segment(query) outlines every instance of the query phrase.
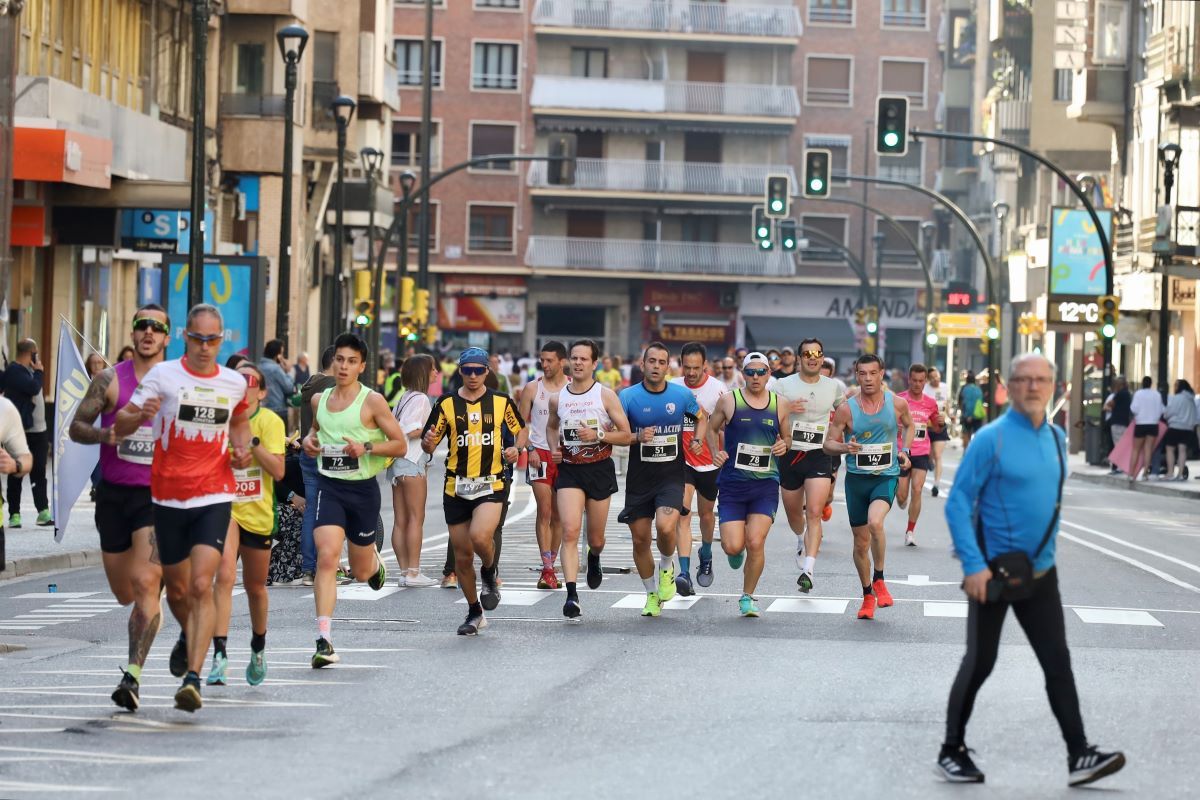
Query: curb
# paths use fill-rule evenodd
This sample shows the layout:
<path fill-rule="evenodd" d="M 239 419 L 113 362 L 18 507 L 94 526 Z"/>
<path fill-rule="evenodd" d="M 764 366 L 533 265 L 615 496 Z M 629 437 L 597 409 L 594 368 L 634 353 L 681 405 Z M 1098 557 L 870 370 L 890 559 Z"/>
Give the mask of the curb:
<path fill-rule="evenodd" d="M 1118 477 L 1074 472 L 1069 476 L 1073 479 L 1099 485 L 1103 485 L 1118 489 L 1187 500 L 1200 501 L 1200 492 L 1192 492 L 1176 489 L 1153 482 L 1138 481 L 1131 487 L 1127 478 L 1123 476 Z"/>
<path fill-rule="evenodd" d="M 39 573 L 75 568 L 93 566 L 102 564 L 101 550 L 97 549 L 67 552 L 13 559 L 6 562 L 4 571 L 0 572 L 0 582 Z"/>

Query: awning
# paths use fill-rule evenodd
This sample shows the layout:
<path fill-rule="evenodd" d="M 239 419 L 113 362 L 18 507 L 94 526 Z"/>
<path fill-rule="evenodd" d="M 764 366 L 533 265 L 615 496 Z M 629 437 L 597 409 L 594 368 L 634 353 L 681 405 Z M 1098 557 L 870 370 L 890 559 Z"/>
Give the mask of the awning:
<path fill-rule="evenodd" d="M 14 127 L 13 132 L 13 179 L 18 180 L 64 183 L 107 189 L 111 186 L 111 173 L 113 158 L 113 141 L 66 130 L 50 128 Z"/>
<path fill-rule="evenodd" d="M 820 339 L 827 354 L 833 357 L 856 354 L 853 331 L 849 320 L 841 318 L 832 319 L 755 316 L 746 316 L 744 320 L 746 331 L 746 344 L 760 350 L 789 346 L 795 348 L 803 338 L 812 337 Z"/>

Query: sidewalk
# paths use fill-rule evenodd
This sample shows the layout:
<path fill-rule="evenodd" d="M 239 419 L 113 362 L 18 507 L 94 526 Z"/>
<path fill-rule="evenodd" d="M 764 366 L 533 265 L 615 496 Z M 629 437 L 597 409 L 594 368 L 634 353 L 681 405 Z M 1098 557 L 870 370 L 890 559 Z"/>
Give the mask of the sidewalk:
<path fill-rule="evenodd" d="M 6 505 L 4 509 L 5 539 L 5 569 L 0 574 L 0 581 L 40 572 L 101 564 L 99 537 L 94 524 L 94 505 L 90 500 L 86 489 L 74 506 L 62 542 L 55 542 L 53 526 L 37 526 L 35 522 L 37 513 L 33 503 L 31 489 L 26 478 L 22 493 L 22 528 L 15 530 L 7 528 L 8 517 L 13 510 Z"/>
<path fill-rule="evenodd" d="M 1110 474 L 1109 467 L 1087 465 L 1083 452 L 1068 456 L 1068 465 L 1072 479 L 1103 485 L 1118 489 L 1136 491 L 1156 495 L 1196 500 L 1200 500 L 1200 480 L 1196 479 L 1200 469 L 1192 469 L 1192 476 L 1185 482 L 1170 482 L 1158 480 L 1140 481 L 1131 486 L 1125 473 Z"/>

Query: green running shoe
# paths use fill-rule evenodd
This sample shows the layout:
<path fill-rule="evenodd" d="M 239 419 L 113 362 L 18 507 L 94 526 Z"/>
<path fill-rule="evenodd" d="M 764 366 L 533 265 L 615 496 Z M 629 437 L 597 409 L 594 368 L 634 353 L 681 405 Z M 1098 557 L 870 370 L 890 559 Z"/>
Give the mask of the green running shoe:
<path fill-rule="evenodd" d="M 743 617 L 754 617 L 756 618 L 760 616 L 760 611 L 753 597 L 747 594 L 743 594 L 739 601 L 739 608 L 740 612 Z"/>
<path fill-rule="evenodd" d="M 340 658 L 336 653 L 331 643 L 326 639 L 322 637 L 316 640 L 316 650 L 311 660 L 311 668 L 318 669 L 340 662 Z"/>
<path fill-rule="evenodd" d="M 10 515 L 8 527 L 11 529 L 17 529 L 22 527 L 22 522 L 20 513 L 14 513 Z"/>
<path fill-rule="evenodd" d="M 378 591 L 384 587 L 387 575 L 387 572 L 383 561 L 380 559 L 378 560 L 379 566 L 377 572 L 368 579 L 368 584 L 372 590 Z"/>
<path fill-rule="evenodd" d="M 641 613 L 643 617 L 658 617 L 661 613 L 661 602 L 658 593 L 648 593 L 646 603 Z"/>
<path fill-rule="evenodd" d="M 736 554 L 727 556 L 728 562 L 731 568 L 735 570 L 740 568 L 744 561 L 746 552 L 744 548 L 742 551 Z"/>
<path fill-rule="evenodd" d="M 39 512 L 35 523 L 40 526 L 47 526 L 52 524 L 53 520 L 50 511 L 47 509 Z"/>
<path fill-rule="evenodd" d="M 676 596 L 677 589 L 675 583 L 674 565 L 672 564 L 667 570 L 660 570 L 660 576 L 658 593 L 659 602 L 665 602 L 670 600 Z"/>
<path fill-rule="evenodd" d="M 265 660 L 265 651 L 252 651 L 249 663 L 246 668 L 245 674 L 248 684 L 252 686 L 259 686 L 264 680 L 267 673 L 267 668 Z"/>
<path fill-rule="evenodd" d="M 214 653 L 212 666 L 206 680 L 206 684 L 211 686 L 215 685 L 220 686 L 226 685 L 226 675 L 228 664 L 228 658 L 224 655 Z"/>

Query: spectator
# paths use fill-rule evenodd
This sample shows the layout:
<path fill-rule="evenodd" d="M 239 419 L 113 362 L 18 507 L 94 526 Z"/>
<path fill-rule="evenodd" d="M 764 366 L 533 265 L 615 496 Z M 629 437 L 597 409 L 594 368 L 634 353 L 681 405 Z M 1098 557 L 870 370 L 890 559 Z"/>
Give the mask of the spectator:
<path fill-rule="evenodd" d="M 1162 416 L 1169 426 L 1163 441 L 1166 455 L 1167 469 L 1166 481 L 1186 481 L 1185 471 L 1189 447 L 1197 447 L 1195 394 L 1187 380 L 1180 379 L 1175 382 L 1175 391 Z M 1178 475 L 1175 468 L 1178 463 Z"/>
<path fill-rule="evenodd" d="M 126 345 L 120 351 L 117 358 L 117 363 L 131 360 L 135 357 L 135 352 L 132 346 Z"/>
<path fill-rule="evenodd" d="M 1106 400 L 1103 409 L 1105 413 L 1105 422 L 1109 429 L 1111 441 L 1114 447 L 1120 442 L 1132 420 L 1132 413 L 1130 408 L 1132 401 L 1132 394 L 1129 390 L 1127 381 L 1124 376 L 1115 376 L 1113 383 L 1113 391 Z M 1116 474 L 1119 470 L 1116 465 L 1111 465 L 1111 473 Z"/>
<path fill-rule="evenodd" d="M 601 367 L 596 373 L 596 380 L 604 386 L 615 392 L 619 392 L 622 386 L 623 377 L 618 368 L 614 367 L 613 358 L 609 356 L 603 356 L 601 363 Z"/>
<path fill-rule="evenodd" d="M 308 381 L 311 376 L 311 372 L 309 364 L 309 358 L 306 352 L 302 352 L 298 357 L 295 365 L 292 370 L 292 378 L 295 386 L 302 386 Z"/>
<path fill-rule="evenodd" d="M 511 385 L 507 374 L 502 371 L 502 362 L 499 354 L 491 354 L 489 357 L 489 366 L 491 371 L 491 375 L 494 376 L 496 383 L 494 390 L 505 395 L 512 396 Z"/>
<path fill-rule="evenodd" d="M 395 410 L 399 401 L 405 392 L 402 382 L 400 365 L 393 364 L 385 380 L 382 392 L 390 407 Z"/>
<path fill-rule="evenodd" d="M 249 359 L 243 354 L 239 353 L 232 354 L 234 355 L 229 356 L 225 363 L 226 368 L 234 370 L 242 363 Z"/>
<path fill-rule="evenodd" d="M 290 377 L 291 367 L 286 358 L 286 345 L 282 340 L 274 339 L 266 344 L 259 367 L 266 381 L 267 397 L 263 404 L 283 419 L 287 419 L 288 400 L 296 391 L 292 378 Z"/>
<path fill-rule="evenodd" d="M 438 580 L 420 574 L 420 562 L 427 495 L 427 471 L 431 458 L 420 448 L 420 436 L 433 408 L 427 391 L 436 374 L 435 362 L 431 356 L 419 354 L 406 359 L 400 373 L 403 393 L 393 413 L 409 442 L 408 454 L 403 458 L 395 459 L 387 472 L 392 488 L 394 519 L 391 541 L 400 571 L 399 586 L 421 588 L 438 585 Z"/>
<path fill-rule="evenodd" d="M 87 356 L 85 363 L 85 367 L 88 373 L 89 378 L 93 378 L 107 367 L 105 360 L 99 353 L 93 352 Z"/>
<path fill-rule="evenodd" d="M 28 473 L 32 466 L 32 459 L 27 445 L 20 414 L 9 399 L 0 396 L 0 474 L 6 474 L 19 480 L 21 474 Z M 4 527 L 0 524 L 0 571 L 3 571 L 6 561 Z M 0 498 L 0 521 L 3 521 L 3 498 Z"/>
<path fill-rule="evenodd" d="M 5 395 L 18 410 L 32 461 L 29 475 L 37 514 L 37 524 L 44 526 L 52 524 L 47 491 L 46 465 L 49 443 L 45 411 L 43 366 L 39 359 L 37 343 L 32 339 L 22 339 L 17 344 L 16 359 L 10 363 L 4 373 Z M 7 483 L 7 496 L 10 507 L 9 528 L 20 529 L 22 522 L 20 513 L 23 482 L 21 475 L 9 475 Z"/>
<path fill-rule="evenodd" d="M 1145 469 L 1144 480 L 1149 480 L 1152 454 L 1158 438 L 1159 424 L 1165 410 L 1161 395 L 1152 388 L 1153 382 L 1150 376 L 1144 376 L 1139 390 L 1133 395 L 1130 408 L 1135 428 L 1131 467 L 1129 475 L 1130 484 L 1136 481 L 1143 465 Z"/>

